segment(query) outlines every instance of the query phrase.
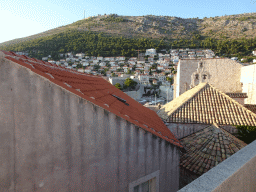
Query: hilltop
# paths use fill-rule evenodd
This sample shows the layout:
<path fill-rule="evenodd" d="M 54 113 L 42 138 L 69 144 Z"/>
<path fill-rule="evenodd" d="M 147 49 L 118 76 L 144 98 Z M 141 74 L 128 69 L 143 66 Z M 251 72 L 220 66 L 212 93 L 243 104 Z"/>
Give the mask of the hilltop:
<path fill-rule="evenodd" d="M 256 31 L 255 27 L 256 17 L 256 13 L 247 13 L 244 14 L 198 19 L 200 18 L 190 18 L 186 19 L 177 17 L 165 16 L 155 16 L 151 15 L 141 16 L 122 16 L 114 14 L 106 15 L 99 15 L 80 20 L 71 24 L 53 29 L 37 34 L 23 38 L 17 39 L 0 44 L 0 50 L 17 51 L 24 51 L 28 52 L 30 57 L 34 57 L 40 59 L 47 55 L 52 55 L 56 60 L 58 57 L 58 53 L 71 52 L 77 53 L 82 52 L 88 55 L 103 56 L 115 56 L 122 55 L 127 57 L 137 55 L 136 50 L 144 51 L 150 48 L 154 48 L 158 51 L 163 49 L 178 48 L 203 48 L 213 50 L 217 56 L 224 56 L 228 57 L 235 56 L 240 59 L 251 54 L 256 47 Z M 248 58 L 251 60 L 254 58 Z"/>
<path fill-rule="evenodd" d="M 244 37 L 247 38 L 254 38 L 256 35 L 256 13 L 247 13 L 243 14 L 231 15 L 226 16 L 205 18 L 201 19 L 197 18 L 183 18 L 167 16 L 156 16 L 152 15 L 140 16 L 120 16 L 115 14 L 95 16 L 83 19 L 68 25 L 52 29 L 38 34 L 1 43 L 0 46 L 14 44 L 25 41 L 60 33 L 69 30 L 87 31 L 102 32 L 111 36 L 121 36 L 131 38 L 139 38 L 143 37 L 157 39 L 178 39 L 203 38 L 209 37 L 219 39 L 236 39 Z"/>

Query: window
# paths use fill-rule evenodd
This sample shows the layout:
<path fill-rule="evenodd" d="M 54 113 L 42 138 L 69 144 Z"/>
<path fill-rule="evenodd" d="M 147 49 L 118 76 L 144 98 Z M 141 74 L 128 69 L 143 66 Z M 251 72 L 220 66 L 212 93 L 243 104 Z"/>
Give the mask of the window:
<path fill-rule="evenodd" d="M 199 75 L 197 73 L 195 76 L 196 81 L 197 80 L 199 79 Z"/>
<path fill-rule="evenodd" d="M 159 190 L 159 170 L 155 172 L 141 178 L 129 184 L 129 192 L 158 192 Z"/>

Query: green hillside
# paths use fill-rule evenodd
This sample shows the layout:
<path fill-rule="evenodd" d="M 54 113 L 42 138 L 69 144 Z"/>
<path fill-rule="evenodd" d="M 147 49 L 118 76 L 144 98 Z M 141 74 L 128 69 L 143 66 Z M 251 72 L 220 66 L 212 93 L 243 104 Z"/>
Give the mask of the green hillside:
<path fill-rule="evenodd" d="M 84 52 L 88 55 L 103 56 L 113 56 L 117 55 L 132 56 L 138 55 L 136 50 L 146 51 L 145 49 L 155 47 L 158 51 L 164 48 L 176 48 L 180 47 L 193 48 L 208 48 L 214 50 L 219 55 L 242 57 L 249 54 L 255 49 L 256 41 L 256 37 L 254 29 L 254 21 L 256 21 L 256 14 L 245 14 L 219 17 L 199 19 L 197 18 L 187 19 L 165 16 L 120 16 L 113 14 L 94 17 L 81 20 L 66 26 L 59 27 L 51 30 L 28 37 L 10 41 L 0 44 L 0 49 L 4 50 L 19 51 L 28 51 L 31 57 L 41 58 L 50 54 L 56 59 L 58 59 L 58 53 L 62 53 L 71 51 L 76 52 Z"/>

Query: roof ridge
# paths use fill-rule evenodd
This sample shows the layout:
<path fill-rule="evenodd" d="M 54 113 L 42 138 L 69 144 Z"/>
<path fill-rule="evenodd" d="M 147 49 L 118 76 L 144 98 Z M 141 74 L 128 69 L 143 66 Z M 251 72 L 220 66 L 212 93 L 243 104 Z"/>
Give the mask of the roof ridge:
<path fill-rule="evenodd" d="M 236 104 L 241 107 L 252 115 L 256 117 L 256 114 L 251 111 L 235 100 L 233 99 L 229 96 L 217 88 L 209 84 L 208 83 L 209 86 L 217 91 L 224 96 L 230 101 Z"/>
<path fill-rule="evenodd" d="M 206 84 L 210 85 L 207 82 L 205 83 L 201 83 L 201 87 L 199 87 L 199 89 L 197 86 L 185 92 L 181 95 L 170 102 L 165 105 L 167 105 L 175 100 L 178 101 L 183 99 L 183 97 L 185 97 L 183 102 L 179 103 L 179 105 L 175 108 L 174 106 L 175 110 L 174 110 L 170 113 L 168 113 L 168 116 L 172 115 L 174 112 L 178 110 L 189 101 L 192 99 L 193 99 L 194 96 L 200 92 L 198 91 L 200 91 L 208 85 Z M 186 98 L 185 96 L 189 94 L 191 92 L 193 93 L 189 96 L 191 97 Z M 198 88 L 198 90 L 194 93 L 193 92 L 194 88 Z M 160 110 L 156 113 L 161 112 L 161 108 Z"/>

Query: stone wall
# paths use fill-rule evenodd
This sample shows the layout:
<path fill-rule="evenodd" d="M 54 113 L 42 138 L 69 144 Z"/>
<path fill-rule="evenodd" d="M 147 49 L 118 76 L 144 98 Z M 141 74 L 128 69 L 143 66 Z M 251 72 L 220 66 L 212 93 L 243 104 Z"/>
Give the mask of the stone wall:
<path fill-rule="evenodd" d="M 161 96 L 167 99 L 168 98 L 168 102 L 172 101 L 173 99 L 173 88 L 171 87 L 164 86 L 160 86 L 159 89 L 161 90 L 160 95 Z M 168 93 L 168 96 L 167 95 Z"/>
<path fill-rule="evenodd" d="M 128 95 L 135 100 L 140 100 L 141 99 L 143 94 L 144 94 L 144 86 L 142 85 L 140 85 L 140 87 L 138 91 L 131 91 L 123 92 Z"/>
<path fill-rule="evenodd" d="M 177 191 L 179 183 L 179 148 L 151 134 L 108 111 L 66 90 L 43 77 L 38 75 L 26 68 L 10 61 L 0 58 L 0 154 L 0 191 L 7 191 L 11 192 L 20 191 L 85 191 L 90 192 L 109 191 L 121 191 L 128 192 L 129 183 L 156 171 L 160 171 L 159 191 Z"/>
<path fill-rule="evenodd" d="M 241 72 L 241 83 L 243 83 L 243 92 L 246 92 L 248 96 L 249 97 L 244 100 L 245 105 L 246 104 L 256 104 L 256 64 L 242 67 Z"/>
<path fill-rule="evenodd" d="M 180 139 L 187 136 L 192 134 L 200 130 L 205 128 L 206 127 L 210 125 L 206 124 L 201 124 L 193 123 L 195 124 L 183 123 L 166 123 L 166 124 L 170 131 L 174 134 L 176 138 Z M 238 132 L 236 128 L 232 126 L 228 125 L 220 125 L 220 127 L 224 129 L 230 133 L 233 134 Z"/>
<path fill-rule="evenodd" d="M 219 89 L 223 92 L 242 92 L 242 87 L 240 81 L 242 64 L 237 63 L 237 62 L 227 58 L 216 58 L 211 59 L 202 59 L 203 67 L 204 71 L 208 73 L 207 79 L 201 82 L 207 82 Z M 191 78 L 192 74 L 198 70 L 198 64 L 200 60 L 190 59 L 184 59 L 179 61 L 178 65 L 176 81 L 173 83 L 177 85 L 173 87 L 175 90 L 174 99 L 180 95 L 190 88 L 190 85 L 192 81 Z M 198 80 L 194 82 L 198 85 Z"/>

